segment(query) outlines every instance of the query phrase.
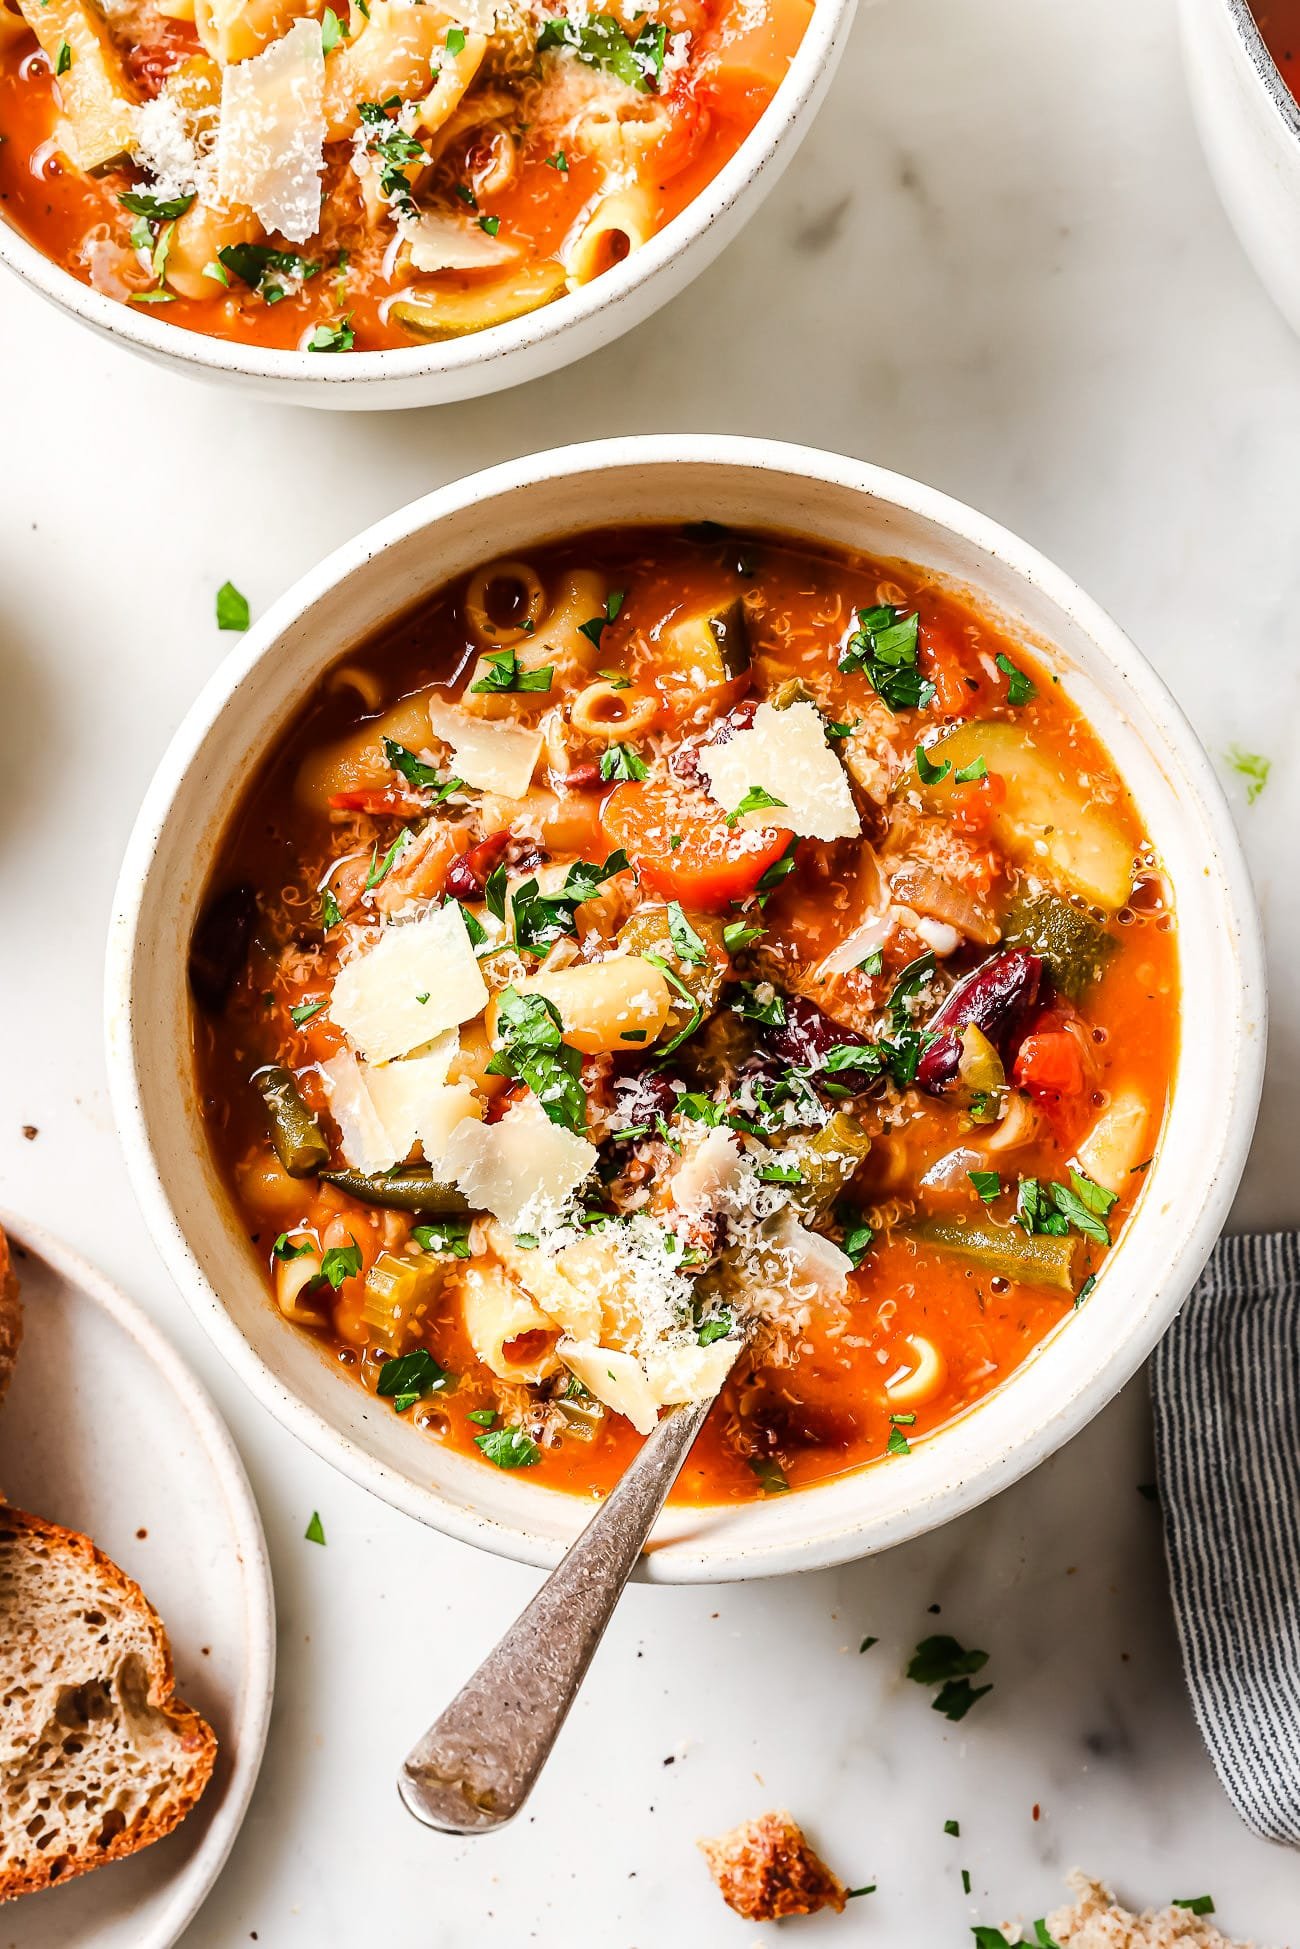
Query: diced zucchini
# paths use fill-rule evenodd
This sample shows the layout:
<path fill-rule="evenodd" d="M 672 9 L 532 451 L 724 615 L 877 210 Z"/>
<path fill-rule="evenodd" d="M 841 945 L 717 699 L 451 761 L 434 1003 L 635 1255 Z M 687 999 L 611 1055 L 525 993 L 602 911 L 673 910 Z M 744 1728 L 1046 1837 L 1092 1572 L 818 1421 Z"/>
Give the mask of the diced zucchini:
<path fill-rule="evenodd" d="M 1148 1156 L 1151 1108 L 1135 1088 L 1123 1087 L 1117 1089 L 1078 1148 L 1076 1162 L 1082 1172 L 1106 1189 L 1118 1195 L 1123 1191 L 1135 1170 Z"/>
<path fill-rule="evenodd" d="M 699 690 L 720 686 L 745 672 L 750 664 L 748 629 L 743 598 L 737 597 L 719 607 L 679 618 L 663 629 L 656 644 L 655 662 L 657 674 L 672 673 Z"/>
<path fill-rule="evenodd" d="M 550 303 L 565 292 L 567 280 L 563 267 L 554 260 L 542 260 L 527 264 L 504 277 L 477 281 L 460 289 L 416 291 L 392 302 L 388 315 L 418 339 L 428 342 L 445 341 L 509 322 Z"/>
<path fill-rule="evenodd" d="M 1057 989 L 1077 1002 L 1090 985 L 1099 978 L 1116 944 L 1105 928 L 1080 908 L 1049 891 L 1016 899 L 1005 915 L 1002 924 L 1004 946 L 1022 948 L 1041 956 L 1048 966 Z"/>
<path fill-rule="evenodd" d="M 691 931 L 701 939 L 706 950 L 702 959 L 688 960 L 679 951 L 672 938 L 668 905 L 648 904 L 635 909 L 617 935 L 621 947 L 640 957 L 654 956 L 664 961 L 688 992 L 704 1018 L 710 1016 L 717 1007 L 731 965 L 723 941 L 724 918 L 692 911 L 684 916 Z M 681 1032 L 691 1018 L 693 1008 L 674 990 L 673 1005 L 659 1039 L 666 1044 Z"/>
<path fill-rule="evenodd" d="M 365 1276 L 361 1315 L 374 1340 L 392 1354 L 402 1353 L 419 1331 L 432 1301 L 436 1298 L 445 1277 L 445 1266 L 432 1256 L 424 1255 L 416 1260 L 385 1251 L 380 1254 Z"/>
<path fill-rule="evenodd" d="M 818 1216 L 828 1211 L 852 1179 L 871 1149 L 871 1137 L 856 1118 L 841 1110 L 835 1112 L 822 1128 L 797 1137 L 784 1151 L 801 1172 L 802 1182 L 791 1187 L 789 1199 L 803 1217 Z"/>
<path fill-rule="evenodd" d="M 1133 879 L 1135 844 L 1110 808 L 1094 803 L 1039 746 L 1026 728 L 1003 719 L 966 722 L 930 747 L 927 754 L 933 766 L 951 765 L 942 779 L 920 788 L 937 808 L 947 804 L 955 787 L 957 773 L 982 758 L 989 771 L 1000 775 L 1007 794 L 992 816 L 993 832 L 1010 858 L 1113 912 L 1126 902 Z"/>
<path fill-rule="evenodd" d="M 934 1246 L 970 1261 L 985 1271 L 1022 1284 L 1053 1287 L 1074 1294 L 1082 1241 L 1077 1235 L 1026 1234 L 1017 1227 L 999 1225 L 989 1221 L 966 1223 L 958 1219 L 934 1217 L 908 1227 L 907 1235 L 924 1244 Z"/>

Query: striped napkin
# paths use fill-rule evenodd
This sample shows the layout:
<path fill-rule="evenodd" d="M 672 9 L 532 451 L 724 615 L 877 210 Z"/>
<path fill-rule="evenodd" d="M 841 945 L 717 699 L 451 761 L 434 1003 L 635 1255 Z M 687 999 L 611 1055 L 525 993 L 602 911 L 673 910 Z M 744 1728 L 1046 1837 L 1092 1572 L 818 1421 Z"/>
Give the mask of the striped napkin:
<path fill-rule="evenodd" d="M 1224 1789 L 1244 1821 L 1263 1838 L 1300 1847 L 1300 1233 L 1221 1239 L 1182 1312 L 1152 1358 L 1151 1375 L 1159 1485 L 1176 1624 L 1195 1715 Z"/>

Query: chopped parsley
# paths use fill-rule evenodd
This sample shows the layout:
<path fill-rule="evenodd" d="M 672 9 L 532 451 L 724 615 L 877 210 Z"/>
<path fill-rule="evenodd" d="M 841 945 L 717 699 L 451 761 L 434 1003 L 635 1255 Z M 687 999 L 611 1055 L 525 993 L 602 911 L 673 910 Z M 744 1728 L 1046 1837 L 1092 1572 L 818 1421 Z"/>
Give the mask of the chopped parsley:
<path fill-rule="evenodd" d="M 290 1016 L 294 1026 L 299 1027 L 303 1026 L 327 1006 L 326 1000 L 314 1003 L 305 1003 L 294 1006 L 290 1011 Z"/>
<path fill-rule="evenodd" d="M 607 880 L 628 867 L 628 857 L 621 848 L 608 855 L 602 866 L 582 859 L 571 864 L 561 889 L 555 894 L 542 895 L 537 878 L 531 878 L 519 886 L 511 899 L 515 945 L 521 952 L 540 958 L 557 938 L 576 933 L 576 909 L 594 896 Z"/>
<path fill-rule="evenodd" d="M 840 1247 L 856 1270 L 874 1242 L 875 1235 L 874 1228 L 860 1218 L 850 1218 L 845 1221 L 844 1236 Z"/>
<path fill-rule="evenodd" d="M 605 781 L 619 780 L 642 781 L 648 776 L 648 766 L 630 746 L 622 743 L 617 743 L 610 746 L 602 753 L 599 764 L 600 778 Z"/>
<path fill-rule="evenodd" d="M 321 902 L 320 923 L 323 929 L 327 930 L 341 923 L 343 916 L 336 897 L 331 889 L 327 887 L 321 890 Z"/>
<path fill-rule="evenodd" d="M 626 590 L 611 590 L 606 599 L 603 614 L 585 621 L 578 626 L 581 633 L 599 650 L 604 631 L 620 615 L 626 596 Z"/>
<path fill-rule="evenodd" d="M 304 1535 L 305 1540 L 321 1546 L 326 1546 L 326 1540 L 320 1515 L 318 1511 L 313 1511 L 305 1530 Z"/>
<path fill-rule="evenodd" d="M 324 1280 L 337 1292 L 346 1279 L 360 1274 L 362 1257 L 360 1249 L 354 1239 L 347 1247 L 333 1247 L 327 1250 L 322 1257 L 320 1279 Z"/>
<path fill-rule="evenodd" d="M 306 349 L 311 352 L 324 353 L 340 353 L 352 350 L 355 342 L 355 333 L 350 324 L 351 313 L 343 315 L 334 325 L 319 324 L 307 340 Z"/>
<path fill-rule="evenodd" d="M 328 55 L 343 39 L 348 38 L 349 30 L 341 21 L 332 7 L 326 7 L 322 17 L 322 53 Z"/>
<path fill-rule="evenodd" d="M 417 789 L 439 788 L 445 796 L 458 781 L 449 781 L 445 787 L 436 768 L 423 761 L 405 747 L 388 737 L 383 737 L 383 751 L 386 762 Z"/>
<path fill-rule="evenodd" d="M 282 251 L 250 243 L 238 243 L 222 247 L 218 252 L 218 262 L 247 286 L 260 293 L 267 302 L 274 303 L 285 295 L 283 287 L 271 281 L 275 276 L 299 278 L 306 282 L 322 269 L 318 262 L 306 259 L 297 253 Z"/>
<path fill-rule="evenodd" d="M 497 1032 L 503 1044 L 488 1063 L 488 1073 L 505 1075 L 528 1084 L 550 1121 L 579 1135 L 585 1129 L 586 1099 L 581 1080 L 581 1053 L 563 1042 L 561 1017 L 551 1000 L 535 992 L 522 997 L 511 984 L 502 991 L 498 1004 Z"/>
<path fill-rule="evenodd" d="M 458 26 L 453 26 L 448 29 L 445 40 L 446 51 L 454 58 L 464 51 L 466 44 L 466 36 L 462 28 Z"/>
<path fill-rule="evenodd" d="M 762 938 L 766 930 L 758 926 L 750 926 L 739 920 L 725 924 L 723 931 L 724 944 L 729 953 L 737 953 Z"/>
<path fill-rule="evenodd" d="M 1002 1192 L 1001 1176 L 996 1171 L 982 1170 L 969 1170 L 967 1175 L 979 1198 L 986 1204 L 992 1204 Z"/>
<path fill-rule="evenodd" d="M 789 1483 L 782 1468 L 775 1458 L 762 1456 L 746 1457 L 747 1464 L 756 1477 L 764 1495 L 784 1493 L 789 1490 Z"/>
<path fill-rule="evenodd" d="M 65 40 L 60 43 L 57 53 L 54 70 L 56 77 L 65 74 L 70 68 L 72 64 L 72 50 L 69 43 Z"/>
<path fill-rule="evenodd" d="M 469 1240 L 469 1220 L 452 1217 L 444 1217 L 429 1223 L 416 1225 L 411 1234 L 423 1252 L 467 1260 L 471 1255 Z"/>
<path fill-rule="evenodd" d="M 905 1455 L 911 1453 L 910 1444 L 899 1426 L 891 1425 L 890 1431 L 886 1447 L 886 1453 L 890 1455 Z M 891 1423 L 895 1419 L 891 1416 Z"/>
<path fill-rule="evenodd" d="M 362 102 L 358 104 L 358 114 L 363 125 L 372 131 L 367 140 L 366 152 L 380 160 L 379 190 L 391 207 L 401 214 L 413 217 L 417 214 L 406 171 L 412 164 L 428 162 L 428 155 L 419 142 L 393 118 L 388 111 L 402 107 L 400 96 L 393 95 L 380 102 Z"/>
<path fill-rule="evenodd" d="M 999 652 L 994 659 L 996 667 L 1007 677 L 1007 703 L 1017 707 L 1031 701 L 1037 694 L 1036 685 L 1005 653 Z"/>
<path fill-rule="evenodd" d="M 727 1337 L 732 1330 L 733 1322 L 730 1314 L 723 1312 L 703 1323 L 698 1329 L 697 1338 L 699 1346 L 707 1346 Z"/>
<path fill-rule="evenodd" d="M 988 767 L 984 758 L 981 754 L 964 766 L 959 768 L 954 774 L 955 781 L 959 783 L 971 783 L 979 781 L 988 775 Z"/>
<path fill-rule="evenodd" d="M 937 764 L 931 761 L 923 746 L 918 744 L 915 748 L 915 758 L 917 773 L 922 783 L 929 785 L 935 784 L 947 777 L 952 768 L 950 759 Z"/>
<path fill-rule="evenodd" d="M 646 23 L 632 41 L 614 17 L 604 12 L 581 19 L 553 18 L 544 22 L 536 44 L 538 53 L 566 48 L 587 66 L 605 69 L 629 87 L 646 94 L 657 87 L 662 74 L 666 46 L 666 27 L 661 23 Z"/>
<path fill-rule="evenodd" d="M 247 598 L 228 580 L 218 589 L 215 600 L 215 615 L 218 629 L 225 631 L 246 631 L 251 623 L 250 608 Z"/>
<path fill-rule="evenodd" d="M 1197 1916 L 1205 1916 L 1215 1913 L 1215 1903 L 1210 1895 L 1202 1895 L 1190 1898 L 1172 1898 L 1171 1906 L 1182 1908 Z"/>
<path fill-rule="evenodd" d="M 196 199 L 193 192 L 173 198 L 160 198 L 148 192 L 136 191 L 118 193 L 117 200 L 125 209 L 151 223 L 161 223 L 177 219 L 187 211 Z M 135 243 L 134 231 L 131 239 Z"/>
<path fill-rule="evenodd" d="M 410 841 L 410 833 L 404 829 L 397 836 L 383 857 L 379 858 L 377 841 L 372 848 L 371 860 L 363 890 L 369 890 L 378 885 L 387 877 L 399 855 Z"/>
<path fill-rule="evenodd" d="M 569 168 L 567 157 L 563 150 L 556 152 L 545 159 L 545 164 L 563 175 L 567 175 Z"/>
<path fill-rule="evenodd" d="M 1054 1182 L 1045 1185 L 1037 1178 L 1021 1178 L 1014 1221 L 1030 1236 L 1036 1233 L 1064 1237 L 1071 1228 L 1097 1244 L 1106 1245 L 1111 1241 L 1105 1219 L 1116 1202 L 1116 1195 L 1071 1167 L 1069 1186 Z"/>
<path fill-rule="evenodd" d="M 745 1019 L 762 1025 L 780 1027 L 786 1023 L 786 1011 L 784 998 L 770 983 L 764 984 L 742 982 L 731 1004 L 733 1011 Z M 770 994 L 765 996 L 759 993 L 762 988 L 770 989 Z"/>
<path fill-rule="evenodd" d="M 493 215 L 479 215 L 478 220 L 479 227 L 490 237 L 495 238 L 499 232 L 500 224 L 500 217 Z"/>
<path fill-rule="evenodd" d="M 496 1411 L 491 1409 L 481 1409 L 467 1411 L 467 1419 L 484 1428 L 491 1427 L 496 1418 Z"/>
<path fill-rule="evenodd" d="M 666 904 L 670 938 L 674 949 L 679 959 L 689 965 L 698 965 L 707 958 L 707 945 L 690 923 L 679 901 L 671 900 Z"/>
<path fill-rule="evenodd" d="M 727 815 L 726 822 L 728 828 L 734 828 L 740 817 L 748 813 L 774 808 L 785 809 L 787 803 L 772 795 L 760 786 L 750 786 L 734 809 Z"/>
<path fill-rule="evenodd" d="M 504 1470 L 536 1465 L 541 1460 L 541 1450 L 537 1443 L 518 1426 L 509 1426 L 488 1431 L 474 1438 L 475 1444 L 489 1461 Z"/>
<path fill-rule="evenodd" d="M 287 1233 L 281 1233 L 273 1245 L 273 1255 L 279 1262 L 289 1262 L 311 1253 L 313 1247 L 307 1242 L 294 1244 Z"/>
<path fill-rule="evenodd" d="M 858 971 L 862 972 L 871 977 L 879 976 L 883 971 L 883 951 L 878 948 L 873 950 L 857 965 Z"/>
<path fill-rule="evenodd" d="M 859 1655 L 863 1654 L 879 1642 L 878 1636 L 872 1635 L 868 1635 L 861 1640 L 859 1647 Z"/>
<path fill-rule="evenodd" d="M 760 876 L 755 889 L 759 906 L 763 905 L 770 894 L 790 873 L 794 867 L 799 840 L 797 835 L 792 835 L 782 855 Z"/>
<path fill-rule="evenodd" d="M 450 1376 L 426 1349 L 419 1348 L 403 1356 L 386 1361 L 381 1368 L 376 1391 L 381 1397 L 390 1398 L 396 1412 L 401 1413 L 431 1392 L 447 1388 Z"/>
<path fill-rule="evenodd" d="M 865 674 L 885 703 L 895 712 L 928 706 L 936 694 L 934 684 L 923 677 L 918 664 L 919 636 L 919 613 L 887 604 L 857 611 L 859 628 L 850 638 L 839 661 L 840 671 Z"/>
<path fill-rule="evenodd" d="M 1248 804 L 1253 804 L 1264 790 L 1269 780 L 1272 761 L 1263 755 L 1246 751 L 1233 743 L 1226 749 L 1225 758 L 1231 769 L 1246 781 L 1246 798 Z"/>
<path fill-rule="evenodd" d="M 554 672 L 552 664 L 533 669 L 521 665 L 516 649 L 512 648 L 485 654 L 482 660 L 488 667 L 482 676 L 470 686 L 471 692 L 488 694 L 512 692 L 517 693 L 545 693 L 550 691 Z"/>
<path fill-rule="evenodd" d="M 943 1830 L 945 1835 L 952 1837 L 960 1837 L 960 1826 L 958 1821 L 954 1819 L 949 1819 L 944 1822 Z"/>
<path fill-rule="evenodd" d="M 987 1662 L 988 1653 L 977 1649 L 967 1650 L 953 1637 L 941 1633 L 919 1642 L 906 1670 L 906 1676 L 919 1684 L 939 1687 L 931 1707 L 954 1722 L 962 1720 L 977 1700 L 992 1689 L 991 1685 L 972 1687 L 970 1677 L 981 1671 Z"/>

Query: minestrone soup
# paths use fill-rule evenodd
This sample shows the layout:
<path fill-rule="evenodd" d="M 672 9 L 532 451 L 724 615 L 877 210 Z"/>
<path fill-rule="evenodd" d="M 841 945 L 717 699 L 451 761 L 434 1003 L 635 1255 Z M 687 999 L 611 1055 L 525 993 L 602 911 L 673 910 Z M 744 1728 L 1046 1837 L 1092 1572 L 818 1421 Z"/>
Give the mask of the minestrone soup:
<path fill-rule="evenodd" d="M 675 1493 L 698 1502 L 762 1496 L 872 1463 L 889 1466 L 997 1385 L 1084 1304 L 1137 1200 L 1161 1129 L 1177 1042 L 1178 976 L 1171 889 L 1108 755 L 1034 650 L 925 570 L 703 524 L 590 533 L 479 568 L 329 671 L 254 779 L 225 836 L 192 947 L 195 1049 L 209 1139 L 275 1303 L 392 1411 L 464 1453 L 589 1496 L 607 1491 L 664 1406 L 722 1391 Z"/>
<path fill-rule="evenodd" d="M 678 214 L 733 154 L 774 95 L 810 20 L 812 0 L 670 0 L 656 12 L 593 13 L 522 0 L 343 0 L 337 10 L 296 0 L 21 0 L 0 0 L 0 198 L 6 218 L 60 265 L 105 294 L 196 331 L 265 346 L 338 353 L 452 339 L 524 315 L 599 277 Z"/>

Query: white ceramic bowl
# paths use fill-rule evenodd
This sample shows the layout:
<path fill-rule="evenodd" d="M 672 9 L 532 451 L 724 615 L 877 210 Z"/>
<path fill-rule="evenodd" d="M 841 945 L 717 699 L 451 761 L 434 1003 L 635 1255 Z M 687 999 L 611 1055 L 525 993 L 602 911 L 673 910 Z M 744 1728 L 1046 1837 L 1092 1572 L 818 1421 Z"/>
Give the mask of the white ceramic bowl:
<path fill-rule="evenodd" d="M 1300 333 L 1300 108 L 1277 69 L 1245 0 L 1180 0 L 1184 59 L 1193 111 L 1209 166 L 1230 221 L 1262 282 L 1294 329 Z"/>
<path fill-rule="evenodd" d="M 171 326 L 154 307 L 125 305 L 94 291 L 44 255 L 0 217 L 0 261 L 62 310 L 159 364 L 285 403 L 365 410 L 433 405 L 500 391 L 581 358 L 642 322 L 704 270 L 740 230 L 789 163 L 813 118 L 843 52 L 858 0 L 816 0 L 810 24 L 778 92 L 754 129 L 714 179 L 658 234 L 590 285 L 514 322 L 440 345 L 334 355 L 254 347 Z"/>
<path fill-rule="evenodd" d="M 1040 645 L 1115 757 L 1173 880 L 1182 935 L 1184 1034 L 1167 1126 L 1137 1214 L 1088 1302 L 991 1397 L 917 1448 L 905 1465 L 878 1467 L 773 1501 L 664 1515 L 644 1569 L 658 1579 L 707 1582 L 850 1560 L 909 1537 L 969 1508 L 1018 1477 L 1082 1427 L 1134 1371 L 1173 1317 L 1220 1230 L 1243 1166 L 1257 1108 L 1266 1035 L 1262 951 L 1249 877 L 1222 795 L 1198 741 L 1160 681 L 1118 628 L 1059 570 L 1002 528 L 928 488 L 856 461 L 760 440 L 667 436 L 578 446 L 497 467 L 425 497 L 337 551 L 274 606 L 209 682 L 162 760 L 128 847 L 112 919 L 107 968 L 107 1038 L 114 1105 L 131 1177 L 154 1238 L 191 1306 L 260 1401 L 320 1454 L 397 1506 L 456 1537 L 538 1565 L 552 1564 L 586 1519 L 591 1505 L 446 1451 L 392 1414 L 276 1312 L 206 1148 L 189 1056 L 186 946 L 221 832 L 234 801 L 322 671 L 366 635 L 472 565 L 590 525 L 704 519 L 791 532 L 923 563 L 974 592 Z"/>

